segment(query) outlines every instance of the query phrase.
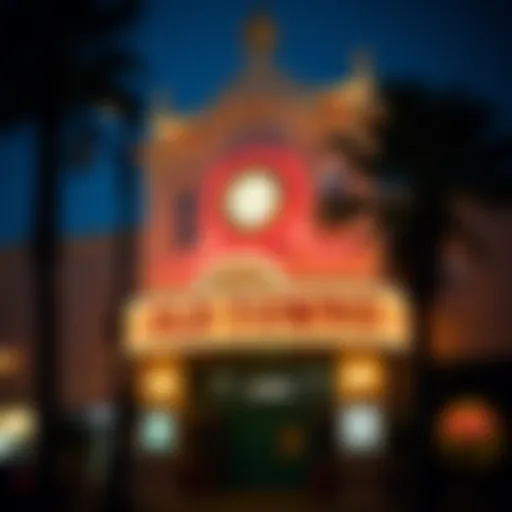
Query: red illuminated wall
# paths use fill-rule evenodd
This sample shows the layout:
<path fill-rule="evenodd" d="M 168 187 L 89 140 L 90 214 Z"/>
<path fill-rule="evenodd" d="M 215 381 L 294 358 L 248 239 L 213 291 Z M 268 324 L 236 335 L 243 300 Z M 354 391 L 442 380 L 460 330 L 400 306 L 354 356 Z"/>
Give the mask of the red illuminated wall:
<path fill-rule="evenodd" d="M 206 169 L 200 183 L 200 232 L 197 247 L 190 251 L 177 251 L 169 241 L 172 223 L 171 210 L 172 192 L 162 195 L 162 186 L 150 188 L 150 205 L 153 197 L 160 206 L 154 205 L 147 227 L 142 286 L 147 289 L 187 286 L 215 264 L 229 258 L 247 254 L 258 255 L 271 260 L 289 276 L 344 275 L 355 277 L 375 277 L 382 273 L 382 252 L 378 236 L 373 231 L 368 219 L 361 218 L 358 222 L 335 232 L 323 232 L 314 221 L 314 187 L 311 163 L 297 151 L 289 148 L 266 147 L 259 145 L 237 150 L 216 161 Z M 285 203 L 274 222 L 259 233 L 249 234 L 240 232 L 225 219 L 222 210 L 222 197 L 231 180 L 244 169 L 255 164 L 271 168 L 281 181 L 285 195 Z"/>

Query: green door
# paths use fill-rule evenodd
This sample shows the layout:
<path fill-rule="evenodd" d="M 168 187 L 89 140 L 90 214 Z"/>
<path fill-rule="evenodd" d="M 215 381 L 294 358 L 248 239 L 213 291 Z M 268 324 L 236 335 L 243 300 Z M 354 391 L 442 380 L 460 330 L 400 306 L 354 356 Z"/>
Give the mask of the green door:
<path fill-rule="evenodd" d="M 317 363 L 266 359 L 262 361 L 251 360 L 238 364 L 225 364 L 213 366 L 199 374 L 197 379 L 198 401 L 207 409 L 213 410 L 219 419 L 225 441 L 222 456 L 223 479 L 229 489 L 261 490 L 298 488 L 306 484 L 313 455 L 312 425 L 319 410 L 323 410 L 330 402 L 331 381 L 329 364 L 324 361 Z"/>
<path fill-rule="evenodd" d="M 230 486 L 239 489 L 272 489 L 297 488 L 305 483 L 309 466 L 309 430 L 304 411 L 290 408 L 248 407 L 233 412 L 229 418 L 230 426 L 230 471 L 229 480 Z"/>

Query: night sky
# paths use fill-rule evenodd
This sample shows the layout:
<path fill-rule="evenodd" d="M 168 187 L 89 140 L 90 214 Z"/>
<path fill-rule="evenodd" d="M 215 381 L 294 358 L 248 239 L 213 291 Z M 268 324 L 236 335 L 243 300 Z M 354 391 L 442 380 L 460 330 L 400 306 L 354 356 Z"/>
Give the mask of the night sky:
<path fill-rule="evenodd" d="M 489 2 L 473 2 L 469 0 L 435 0 L 416 2 L 409 0 L 313 0 L 278 0 L 265 3 L 280 25 L 281 43 L 278 56 L 282 68 L 299 81 L 312 84 L 328 84 L 347 72 L 351 50 L 361 48 L 368 50 L 373 57 L 380 76 L 384 79 L 414 79 L 433 87 L 462 89 L 492 104 L 496 111 L 496 129 L 501 132 L 512 132 L 512 66 L 507 51 L 511 40 L 512 3 L 508 0 Z M 139 23 L 124 34 L 125 42 L 145 59 L 144 70 L 133 84 L 148 100 L 154 93 L 165 92 L 180 111 L 189 112 L 208 104 L 236 74 L 244 61 L 239 41 L 241 26 L 255 5 L 254 1 L 236 0 L 197 1 L 147 0 Z M 116 163 L 113 155 L 117 137 L 115 129 L 105 120 L 93 164 L 89 170 L 66 169 L 62 184 L 63 207 L 62 226 L 65 234 L 74 236 L 107 233 L 116 227 L 115 189 L 112 172 Z M 31 227 L 32 180 L 36 161 L 33 132 L 30 126 L 20 126 L 16 131 L 0 134 L 0 217 L 0 244 L 5 246 L 26 241 Z"/>

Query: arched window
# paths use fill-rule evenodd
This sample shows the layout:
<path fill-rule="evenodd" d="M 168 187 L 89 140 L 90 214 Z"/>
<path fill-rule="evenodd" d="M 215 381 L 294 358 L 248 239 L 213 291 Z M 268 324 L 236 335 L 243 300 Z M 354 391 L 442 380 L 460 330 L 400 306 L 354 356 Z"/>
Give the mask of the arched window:
<path fill-rule="evenodd" d="M 351 170 L 346 167 L 343 162 L 334 160 L 327 160 L 322 167 L 318 171 L 316 177 L 316 216 L 320 225 L 327 227 L 335 227 L 347 221 L 364 212 L 366 206 L 362 198 L 355 189 L 354 184 L 354 180 L 351 174 Z"/>
<path fill-rule="evenodd" d="M 184 190 L 179 193 L 175 199 L 174 204 L 174 246 L 180 249 L 186 249 L 194 247 L 197 241 L 198 231 L 198 199 L 196 190 Z"/>

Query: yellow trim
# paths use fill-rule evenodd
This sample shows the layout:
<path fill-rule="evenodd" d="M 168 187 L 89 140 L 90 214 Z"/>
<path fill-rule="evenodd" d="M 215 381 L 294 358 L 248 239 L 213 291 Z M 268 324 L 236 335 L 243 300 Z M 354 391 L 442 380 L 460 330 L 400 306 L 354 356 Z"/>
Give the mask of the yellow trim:
<path fill-rule="evenodd" d="M 395 288 L 375 283 L 366 285 L 344 282 L 327 285 L 289 286 L 287 290 L 246 291 L 243 298 L 251 303 L 255 302 L 257 307 L 275 300 L 277 305 L 286 303 L 287 299 L 303 301 L 314 308 L 324 299 L 344 301 L 348 306 L 358 307 L 371 300 L 373 307 L 383 315 L 381 322 L 367 322 L 350 316 L 340 319 L 329 319 L 315 314 L 314 319 L 306 323 L 294 322 L 285 315 L 277 321 L 262 321 L 234 322 L 232 307 L 237 299 L 232 293 L 203 289 L 189 293 L 169 292 L 135 298 L 129 306 L 126 315 L 126 351 L 133 356 L 148 354 L 187 354 L 206 351 L 243 350 L 333 350 L 345 347 L 353 347 L 402 352 L 408 350 L 411 331 L 408 303 L 403 294 Z M 149 330 L 148 315 L 153 311 L 185 312 L 198 303 L 206 302 L 213 309 L 212 320 L 207 326 L 188 327 L 177 330 L 175 337 L 165 328 L 159 336 Z"/>

